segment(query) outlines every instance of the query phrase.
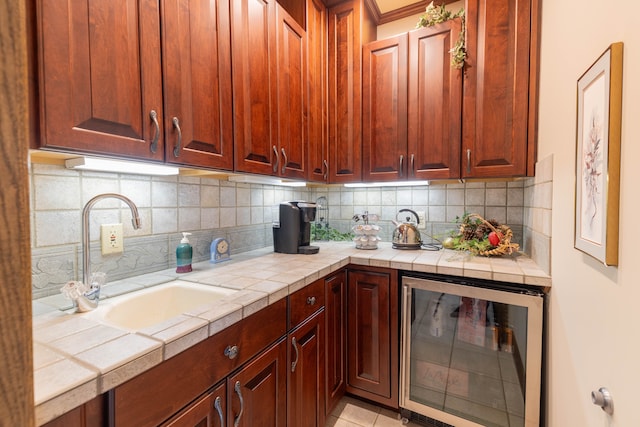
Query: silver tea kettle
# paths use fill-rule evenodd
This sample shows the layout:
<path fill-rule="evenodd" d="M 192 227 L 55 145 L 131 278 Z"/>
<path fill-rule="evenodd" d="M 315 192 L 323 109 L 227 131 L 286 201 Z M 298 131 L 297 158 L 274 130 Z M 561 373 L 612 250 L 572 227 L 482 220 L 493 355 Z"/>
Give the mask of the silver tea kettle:
<path fill-rule="evenodd" d="M 396 227 L 393 232 L 392 243 L 392 247 L 398 249 L 420 249 L 422 245 L 421 236 L 416 224 L 419 224 L 419 218 L 416 212 L 410 209 L 401 209 L 396 216 L 396 220 L 391 220 Z M 404 212 L 409 212 L 415 217 L 416 223 L 410 221 L 410 216 L 406 216 L 406 222 L 401 222 L 397 221 L 399 215 Z"/>

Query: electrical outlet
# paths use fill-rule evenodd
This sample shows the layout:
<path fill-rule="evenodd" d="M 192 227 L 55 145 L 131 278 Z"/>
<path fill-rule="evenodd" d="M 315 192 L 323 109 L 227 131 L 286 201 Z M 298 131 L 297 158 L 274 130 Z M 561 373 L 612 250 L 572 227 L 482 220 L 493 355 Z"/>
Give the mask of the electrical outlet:
<path fill-rule="evenodd" d="M 426 229 L 426 216 L 425 211 L 416 211 L 419 221 L 418 225 L 418 229 Z"/>
<path fill-rule="evenodd" d="M 101 246 L 103 255 L 122 253 L 123 251 L 123 226 L 121 222 L 116 224 L 101 224 Z"/>

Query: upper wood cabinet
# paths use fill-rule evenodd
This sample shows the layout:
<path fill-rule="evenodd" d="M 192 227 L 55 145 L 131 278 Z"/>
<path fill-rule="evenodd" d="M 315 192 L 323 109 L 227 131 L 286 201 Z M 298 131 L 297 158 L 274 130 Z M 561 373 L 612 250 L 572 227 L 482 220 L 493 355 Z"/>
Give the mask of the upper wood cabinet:
<path fill-rule="evenodd" d="M 362 45 L 375 39 L 376 30 L 370 18 L 364 0 L 349 0 L 330 8 L 328 12 L 328 89 L 329 109 L 328 113 L 329 129 L 329 182 L 334 183 L 362 181 L 362 98 L 361 94 L 362 84 L 361 72 L 362 66 Z"/>
<path fill-rule="evenodd" d="M 455 19 L 427 28 L 422 28 L 409 32 L 409 73 L 408 96 L 408 171 L 406 175 L 409 179 L 437 179 L 460 178 L 461 129 L 462 114 L 462 71 L 450 66 L 450 51 L 458 40 L 461 29 L 461 20 Z"/>
<path fill-rule="evenodd" d="M 460 19 L 455 19 L 432 27 L 419 29 L 394 37 L 366 44 L 363 49 L 363 158 L 364 181 L 383 181 L 413 179 L 435 179 L 458 178 L 460 167 L 462 104 L 462 72 L 450 66 L 450 49 L 456 44 L 460 31 Z"/>
<path fill-rule="evenodd" d="M 399 36 L 366 44 L 363 49 L 363 181 L 383 181 L 405 179 L 407 168 L 404 162 L 407 155 L 407 35 Z"/>
<path fill-rule="evenodd" d="M 408 72 L 403 72 L 405 39 L 401 35 L 364 46 L 363 127 L 364 179 L 371 181 L 414 179 L 500 178 L 533 175 L 536 147 L 539 2 L 535 0 L 499 1 L 490 3 L 485 0 L 466 0 L 466 39 L 467 59 L 463 72 L 451 67 L 449 51 L 459 39 L 462 24 L 458 18 L 430 27 L 408 32 Z M 405 113 L 402 102 L 408 102 Z M 408 80 L 408 90 L 403 84 Z"/>
<path fill-rule="evenodd" d="M 232 116 L 228 107 L 231 103 L 229 19 L 228 2 L 212 0 L 120 1 L 98 2 L 81 1 L 67 2 L 46 2 L 38 0 L 38 30 L 40 74 L 40 96 L 42 133 L 41 147 L 72 151 L 158 160 L 181 164 L 231 170 L 233 163 Z"/>
<path fill-rule="evenodd" d="M 327 116 L 327 109 L 328 103 L 327 92 L 327 9 L 321 0 L 307 0 L 307 47 L 308 69 L 308 162 L 308 180 L 318 182 L 328 182 L 329 176 L 328 169 L 329 163 Z"/>
<path fill-rule="evenodd" d="M 165 105 L 164 124 L 166 131 L 166 162 L 231 170 L 233 166 L 232 105 L 229 1 L 217 0 L 163 0 L 162 5 L 162 37 Z"/>
<path fill-rule="evenodd" d="M 276 94 L 277 82 L 276 67 L 275 0 L 237 0 L 231 2 L 231 31 L 233 66 L 233 98 L 234 122 L 235 170 L 266 175 L 277 173 L 277 159 L 279 154 L 275 145 L 277 138 L 277 113 Z"/>
<path fill-rule="evenodd" d="M 306 173 L 308 138 L 308 125 L 307 116 L 308 102 L 307 95 L 308 91 L 307 50 L 307 37 L 305 29 L 294 20 L 283 7 L 276 3 L 277 43 L 277 66 L 278 134 L 277 145 L 279 149 L 278 166 L 277 174 L 294 178 L 306 179 Z"/>
<path fill-rule="evenodd" d="M 235 171 L 300 178 L 306 178 L 306 150 L 308 134 L 307 111 L 307 78 L 306 31 L 274 0 L 242 0 L 231 2 L 232 25 L 233 87 L 235 162 Z"/>
<path fill-rule="evenodd" d="M 37 0 L 37 17 L 41 136 L 40 147 L 101 154 L 117 154 L 121 156 L 164 160 L 163 134 L 164 128 L 160 31 L 160 4 L 156 0 L 91 2 L 87 1 L 57 2 Z"/>
<path fill-rule="evenodd" d="M 465 5 L 467 28 L 466 46 L 468 55 L 464 81 L 463 122 L 463 158 L 462 177 L 492 177 L 532 175 L 535 158 L 535 132 L 537 108 L 538 0 L 467 0 Z"/>

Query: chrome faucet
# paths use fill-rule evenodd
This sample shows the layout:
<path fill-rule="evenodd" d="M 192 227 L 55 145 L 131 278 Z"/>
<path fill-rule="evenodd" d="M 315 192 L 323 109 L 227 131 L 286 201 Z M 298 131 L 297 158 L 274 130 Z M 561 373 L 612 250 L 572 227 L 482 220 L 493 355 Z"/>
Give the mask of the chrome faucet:
<path fill-rule="evenodd" d="M 132 216 L 132 224 L 134 229 L 140 229 L 141 223 L 137 207 L 130 199 L 122 195 L 114 193 L 105 193 L 96 196 L 89 200 L 84 207 L 82 215 L 82 240 L 83 262 L 83 283 L 89 287 L 89 290 L 79 297 L 77 300 L 78 311 L 88 311 L 97 307 L 99 296 L 99 288 L 93 287 L 90 281 L 90 234 L 89 213 L 93 206 L 99 201 L 108 198 L 115 198 L 124 202 L 129 206 Z"/>

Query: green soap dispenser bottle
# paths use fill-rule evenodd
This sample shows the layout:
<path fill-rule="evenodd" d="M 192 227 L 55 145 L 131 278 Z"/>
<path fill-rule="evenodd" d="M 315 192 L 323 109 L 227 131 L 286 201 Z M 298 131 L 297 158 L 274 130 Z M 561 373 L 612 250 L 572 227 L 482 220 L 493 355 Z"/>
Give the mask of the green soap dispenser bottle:
<path fill-rule="evenodd" d="M 176 271 L 178 273 L 186 273 L 192 271 L 192 260 L 193 250 L 190 244 L 187 236 L 191 235 L 191 233 L 183 232 L 183 237 L 179 245 L 177 246 L 176 251 L 177 266 Z"/>

